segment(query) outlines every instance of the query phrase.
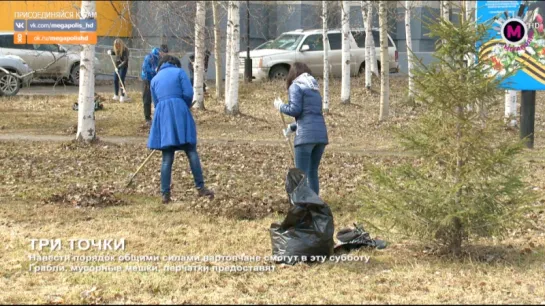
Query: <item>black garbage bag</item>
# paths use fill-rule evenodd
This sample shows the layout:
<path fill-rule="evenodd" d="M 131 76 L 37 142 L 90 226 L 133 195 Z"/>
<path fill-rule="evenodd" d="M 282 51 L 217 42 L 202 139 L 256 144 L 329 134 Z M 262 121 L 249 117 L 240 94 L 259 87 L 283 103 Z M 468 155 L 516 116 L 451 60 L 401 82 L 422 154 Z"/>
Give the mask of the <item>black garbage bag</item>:
<path fill-rule="evenodd" d="M 334 225 L 332 212 L 327 204 L 323 202 L 315 192 L 310 187 L 304 172 L 296 168 L 293 168 L 288 171 L 285 187 L 290 201 L 290 208 L 283 222 L 271 224 L 270 230 L 272 246 L 272 253 L 276 263 L 294 264 L 305 260 L 310 261 L 312 257 L 319 256 L 327 256 L 327 258 L 333 254 L 334 240 Z"/>
<path fill-rule="evenodd" d="M 387 247 L 387 242 L 379 239 L 372 239 L 369 233 L 365 231 L 363 227 L 355 223 L 354 226 L 356 228 L 345 228 L 338 231 L 337 235 L 337 239 L 339 242 L 334 249 L 336 254 L 342 252 L 348 252 L 364 247 L 374 248 L 379 249 L 383 249 Z"/>

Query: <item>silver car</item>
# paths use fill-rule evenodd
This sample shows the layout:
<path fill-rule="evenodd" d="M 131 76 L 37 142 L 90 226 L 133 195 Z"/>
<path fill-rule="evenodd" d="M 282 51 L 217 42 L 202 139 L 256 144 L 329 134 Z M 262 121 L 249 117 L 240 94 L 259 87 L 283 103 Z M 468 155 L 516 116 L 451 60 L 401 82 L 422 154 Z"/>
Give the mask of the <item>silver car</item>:
<path fill-rule="evenodd" d="M 13 55 L 8 55 L 6 56 L 0 56 L 0 96 L 13 96 L 17 94 L 19 90 L 22 86 L 28 86 L 33 77 L 32 71 L 23 59 L 17 56 Z"/>
<path fill-rule="evenodd" d="M 309 67 L 315 76 L 323 76 L 323 61 L 324 51 L 322 29 L 313 30 L 297 30 L 283 33 L 263 49 L 249 51 L 252 59 L 252 78 L 256 80 L 269 79 L 283 79 L 287 76 L 289 69 L 294 62 L 303 62 Z M 351 67 L 351 73 L 354 77 L 364 72 L 365 64 L 365 29 L 351 29 L 350 41 Z M 330 76 L 340 78 L 342 70 L 342 34 L 340 30 L 328 30 L 329 45 L 325 46 L 328 50 L 328 59 L 330 67 Z M 397 47 L 392 39 L 388 34 L 389 68 L 389 72 L 399 72 L 399 67 Z M 381 69 L 380 58 L 379 32 L 376 28 L 372 30 L 376 51 L 378 68 Z M 239 71 L 240 75 L 244 75 L 244 58 L 246 58 L 246 52 L 239 53 L 240 63 Z"/>
<path fill-rule="evenodd" d="M 79 71 L 80 55 L 78 51 L 67 50 L 67 48 L 57 44 L 14 44 L 14 32 L 0 33 L 0 55 L 15 55 L 20 57 L 28 64 L 31 69 L 36 71 L 35 78 L 56 79 L 64 79 L 75 85 L 79 85 Z M 94 66 L 95 64 L 95 71 L 100 71 L 100 61 L 95 57 Z"/>

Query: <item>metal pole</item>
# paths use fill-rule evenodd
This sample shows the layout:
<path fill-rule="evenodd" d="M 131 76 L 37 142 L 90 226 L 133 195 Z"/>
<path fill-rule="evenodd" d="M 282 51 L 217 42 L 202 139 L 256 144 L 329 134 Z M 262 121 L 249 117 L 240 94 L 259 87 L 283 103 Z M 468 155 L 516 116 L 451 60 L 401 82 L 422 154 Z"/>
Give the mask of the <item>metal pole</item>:
<path fill-rule="evenodd" d="M 250 83 L 252 80 L 252 61 L 250 57 L 250 19 L 249 0 L 246 1 L 247 9 L 247 56 L 245 60 L 245 64 L 244 77 L 246 83 Z"/>
<path fill-rule="evenodd" d="M 523 139 L 527 137 L 526 146 L 529 148 L 534 148 L 534 137 L 535 115 L 535 111 L 536 91 L 523 90 L 521 93 L 522 100 L 521 98 L 520 124 L 520 138 Z"/>

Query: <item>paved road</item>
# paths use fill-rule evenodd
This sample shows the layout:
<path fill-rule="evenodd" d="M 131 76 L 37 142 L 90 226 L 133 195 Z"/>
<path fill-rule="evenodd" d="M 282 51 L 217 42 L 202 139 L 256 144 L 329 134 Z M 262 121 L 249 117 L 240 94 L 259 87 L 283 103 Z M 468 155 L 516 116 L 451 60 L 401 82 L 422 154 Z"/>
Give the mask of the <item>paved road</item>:
<path fill-rule="evenodd" d="M 57 95 L 78 94 L 79 90 L 78 86 L 59 83 L 56 86 L 54 80 L 40 80 L 38 81 L 33 81 L 30 87 L 23 87 L 17 95 Z M 113 95 L 113 78 L 110 76 L 101 76 L 97 76 L 97 83 L 95 86 L 95 92 L 103 94 L 108 94 Z M 134 91 L 141 92 L 141 82 L 135 78 L 127 78 L 126 83 L 127 81 L 126 87 L 128 91 Z"/>
<path fill-rule="evenodd" d="M 24 87 L 19 91 L 18 95 L 48 95 L 50 96 L 57 95 L 78 94 L 79 86 L 58 84 L 55 87 L 54 81 L 44 80 L 34 81 L 33 82 L 30 87 Z M 97 77 L 98 82 L 95 86 L 95 92 L 109 95 L 113 95 L 113 82 L 112 84 L 113 77 L 109 75 L 101 75 Z M 141 81 L 134 77 L 127 77 L 127 81 L 126 87 L 128 91 L 135 91 L 139 93 L 141 92 Z M 214 84 L 213 80 L 207 81 L 207 87 L 214 88 Z M 390 74 L 391 77 L 403 77 L 404 75 L 400 73 Z"/>

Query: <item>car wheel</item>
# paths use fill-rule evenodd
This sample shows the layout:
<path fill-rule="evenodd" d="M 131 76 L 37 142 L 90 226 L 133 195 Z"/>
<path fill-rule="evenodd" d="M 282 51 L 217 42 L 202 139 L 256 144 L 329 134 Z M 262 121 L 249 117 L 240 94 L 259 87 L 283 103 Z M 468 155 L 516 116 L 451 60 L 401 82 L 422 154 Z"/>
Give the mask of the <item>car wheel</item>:
<path fill-rule="evenodd" d="M 271 69 L 269 76 L 271 80 L 285 80 L 288 74 L 288 69 L 284 66 L 276 66 Z"/>
<path fill-rule="evenodd" d="M 72 67 L 70 75 L 70 82 L 74 85 L 79 86 L 80 68 L 80 64 L 78 63 Z"/>
<path fill-rule="evenodd" d="M 0 89 L 1 95 L 10 96 L 15 96 L 18 92 L 20 88 L 20 83 L 17 77 L 13 75 L 4 73 L 5 72 L 0 72 Z"/>
<path fill-rule="evenodd" d="M 360 66 L 360 67 L 358 71 L 358 76 L 365 76 L 365 62 L 363 62 Z M 381 67 L 380 61 L 377 61 L 377 70 L 380 75 Z"/>
<path fill-rule="evenodd" d="M 360 66 L 358 71 L 358 75 L 356 76 L 364 76 L 365 72 L 365 62 L 363 62 Z"/>

